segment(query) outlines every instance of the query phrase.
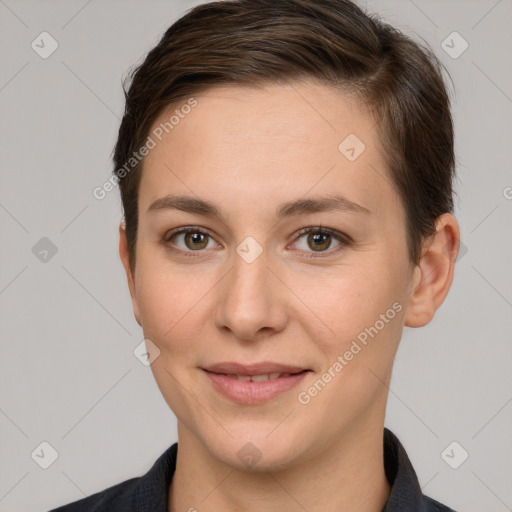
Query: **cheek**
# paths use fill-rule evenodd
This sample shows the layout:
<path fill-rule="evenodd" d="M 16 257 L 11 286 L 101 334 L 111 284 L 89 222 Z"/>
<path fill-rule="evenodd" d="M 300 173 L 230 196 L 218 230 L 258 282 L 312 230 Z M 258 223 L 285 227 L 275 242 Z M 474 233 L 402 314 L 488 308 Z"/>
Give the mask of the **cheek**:
<path fill-rule="evenodd" d="M 382 268 L 380 263 L 376 261 L 372 264 L 356 266 L 345 266 L 318 272 L 316 276 L 304 275 L 297 277 L 295 288 L 299 297 L 304 297 L 304 302 L 316 316 L 319 321 L 331 329 L 331 335 L 337 339 L 347 339 L 354 336 L 376 322 L 381 314 L 386 312 L 398 298 L 397 289 L 390 274 L 377 269 Z"/>
<path fill-rule="evenodd" d="M 310 338 L 314 340 L 324 357 L 324 370 L 328 370 L 341 356 L 343 367 L 343 377 L 335 379 L 337 383 L 333 387 L 350 402 L 351 397 L 373 396 L 380 384 L 376 374 L 382 378 L 389 373 L 402 334 L 404 308 L 401 292 L 400 273 L 374 256 L 367 254 L 366 258 L 360 257 L 360 266 L 340 267 L 327 273 L 320 279 L 312 280 L 302 276 L 299 295 L 307 298 L 307 302 L 316 315 L 311 317 L 315 321 L 304 323 Z"/>
<path fill-rule="evenodd" d="M 166 266 L 148 265 L 142 270 L 137 289 L 137 294 L 145 337 L 150 339 L 159 347 L 162 352 L 172 352 L 183 353 L 187 347 L 189 351 L 197 335 L 196 331 L 202 324 L 196 320 L 201 311 L 202 302 L 201 298 L 205 292 L 198 278 L 191 277 L 191 269 L 184 272 Z"/>
<path fill-rule="evenodd" d="M 333 383 L 328 385 L 329 389 L 317 403 L 319 410 L 325 409 L 326 423 L 337 424 L 341 406 L 344 411 L 350 410 L 362 415 L 369 404 L 383 396 L 386 388 L 383 383 L 390 373 L 403 329 L 403 315 L 404 309 L 399 291 L 400 286 L 395 276 L 389 271 L 374 270 L 381 267 L 377 265 L 362 267 L 358 270 L 351 268 L 338 273 L 338 277 L 330 279 L 330 285 L 323 294 L 316 293 L 312 303 L 330 329 L 323 328 L 321 332 L 326 333 L 320 337 L 310 333 L 324 355 L 324 372 L 334 374 Z"/>

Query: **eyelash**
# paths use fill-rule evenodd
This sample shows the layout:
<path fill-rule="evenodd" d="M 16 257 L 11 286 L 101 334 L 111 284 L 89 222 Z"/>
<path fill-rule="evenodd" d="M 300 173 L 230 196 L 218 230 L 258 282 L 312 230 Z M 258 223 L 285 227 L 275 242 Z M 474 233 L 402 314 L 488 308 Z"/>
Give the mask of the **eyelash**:
<path fill-rule="evenodd" d="M 311 251 L 308 256 L 305 257 L 308 259 L 322 257 L 326 257 L 338 252 L 343 249 L 351 245 L 351 241 L 350 237 L 332 229 L 323 227 L 321 225 L 316 227 L 314 226 L 302 229 L 297 233 L 297 238 L 301 238 L 304 234 L 308 234 L 312 233 L 317 234 L 325 234 L 329 235 L 341 243 L 337 248 L 317 252 Z"/>
<path fill-rule="evenodd" d="M 331 236 L 340 242 L 339 246 L 333 250 L 320 251 L 317 253 L 313 252 L 305 258 L 309 259 L 321 257 L 327 257 L 322 255 L 325 254 L 329 256 L 351 245 L 352 241 L 349 237 L 335 230 L 321 226 L 313 226 L 302 229 L 297 233 L 297 239 L 306 234 L 314 233 L 317 234 L 325 234 Z M 179 228 L 172 232 L 167 234 L 162 242 L 167 249 L 175 253 L 178 253 L 187 257 L 196 257 L 195 253 L 203 252 L 203 250 L 197 250 L 197 251 L 177 249 L 168 243 L 173 237 L 182 233 L 200 233 L 209 236 L 211 239 L 216 240 L 209 232 L 198 226 L 189 226 L 187 227 Z"/>

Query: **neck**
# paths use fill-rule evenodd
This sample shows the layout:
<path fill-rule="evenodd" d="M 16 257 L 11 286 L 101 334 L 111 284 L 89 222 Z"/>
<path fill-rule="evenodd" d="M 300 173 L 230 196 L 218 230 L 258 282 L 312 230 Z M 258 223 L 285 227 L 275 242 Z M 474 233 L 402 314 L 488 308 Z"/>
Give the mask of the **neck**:
<path fill-rule="evenodd" d="M 383 424 L 376 428 L 343 433 L 343 438 L 329 443 L 325 448 L 301 463 L 282 470 L 260 472 L 241 470 L 225 464 L 212 456 L 205 447 L 186 427 L 178 422 L 178 454 L 175 473 L 170 487 L 168 512 L 188 511 L 212 512 L 220 510 L 231 512 L 242 510 L 249 512 L 268 512 L 278 510 L 300 510 L 330 512 L 349 509 L 353 512 L 381 512 L 389 496 L 390 488 L 385 475 L 383 455 Z"/>

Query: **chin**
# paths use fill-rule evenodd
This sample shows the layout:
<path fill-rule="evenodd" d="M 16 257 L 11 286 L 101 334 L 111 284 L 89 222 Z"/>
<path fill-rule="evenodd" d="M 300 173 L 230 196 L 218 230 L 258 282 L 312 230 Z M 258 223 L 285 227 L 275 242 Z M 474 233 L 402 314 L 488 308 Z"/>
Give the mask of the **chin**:
<path fill-rule="evenodd" d="M 210 451 L 212 456 L 221 462 L 240 471 L 263 472 L 286 469 L 297 462 L 298 453 L 297 448 L 304 444 L 291 435 L 289 430 L 285 430 L 279 435 L 275 432 L 270 429 L 265 422 L 265 427 L 257 429 L 247 429 L 241 428 L 236 432 L 231 431 L 233 438 L 225 435 L 221 441 L 216 437 L 210 440 L 208 435 L 203 438 Z"/>

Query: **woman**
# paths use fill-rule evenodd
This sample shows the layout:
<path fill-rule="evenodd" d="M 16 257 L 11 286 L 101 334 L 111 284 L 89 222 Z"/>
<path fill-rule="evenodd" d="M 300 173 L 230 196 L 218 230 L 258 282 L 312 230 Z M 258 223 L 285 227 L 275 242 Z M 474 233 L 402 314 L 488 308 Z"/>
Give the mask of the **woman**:
<path fill-rule="evenodd" d="M 168 448 L 148 473 L 61 508 L 56 511 L 295 511 L 451 511 L 422 493 L 412 466 L 397 438 L 384 425 L 386 403 L 394 358 L 405 326 L 420 327 L 429 323 L 450 290 L 459 243 L 459 226 L 453 214 L 452 184 L 454 169 L 453 133 L 449 102 L 438 61 L 431 52 L 347 0 L 230 0 L 199 5 L 171 26 L 135 72 L 126 94 L 126 107 L 114 153 L 115 181 L 119 184 L 124 212 L 119 248 L 128 281 L 135 316 L 144 331 L 148 359 L 160 391 L 178 420 L 178 442 Z"/>

